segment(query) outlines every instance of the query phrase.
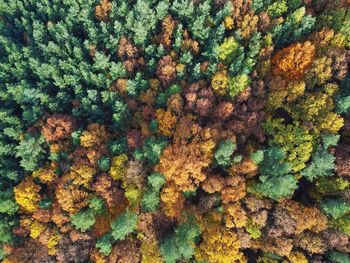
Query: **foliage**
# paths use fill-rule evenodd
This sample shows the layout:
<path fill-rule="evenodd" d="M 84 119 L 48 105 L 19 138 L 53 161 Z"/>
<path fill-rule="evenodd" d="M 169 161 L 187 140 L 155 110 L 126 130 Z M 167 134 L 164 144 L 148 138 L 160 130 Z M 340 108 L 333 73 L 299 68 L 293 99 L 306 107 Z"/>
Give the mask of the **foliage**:
<path fill-rule="evenodd" d="M 259 178 L 260 182 L 256 185 L 254 191 L 270 198 L 277 200 L 291 196 L 297 187 L 297 180 L 290 172 L 292 171 L 291 167 L 289 163 L 282 161 L 285 159 L 285 155 L 284 151 L 280 148 L 272 147 L 264 151 L 264 159 L 260 162 L 259 166 L 259 170 L 261 174 Z"/>
<path fill-rule="evenodd" d="M 344 200 L 338 199 L 326 199 L 325 201 L 324 199 L 320 205 L 323 212 L 324 211 L 328 216 L 329 214 L 332 218 L 336 219 L 344 215 L 350 211 L 350 205 L 346 202 Z"/>
<path fill-rule="evenodd" d="M 348 254 L 335 251 L 331 251 L 328 255 L 328 259 L 332 261 L 332 262 L 339 263 L 345 263 L 350 262 L 350 256 Z"/>
<path fill-rule="evenodd" d="M 236 149 L 236 145 L 229 140 L 224 140 L 226 141 L 221 142 L 218 147 L 214 155 L 215 164 L 219 165 L 217 166 L 227 167 L 231 164 L 232 160 L 231 161 L 231 157 L 233 153 Z"/>
<path fill-rule="evenodd" d="M 160 244 L 160 251 L 166 263 L 174 263 L 178 260 L 185 259 L 190 259 L 194 254 L 195 238 L 200 235 L 200 230 L 198 226 L 193 218 L 189 218 L 189 219 L 176 227 L 173 234 L 165 237 Z"/>
<path fill-rule="evenodd" d="M 160 198 L 159 197 L 160 191 L 165 182 L 165 179 L 163 175 L 159 173 L 153 173 L 147 177 L 148 183 L 148 188 L 145 192 L 141 202 L 141 205 L 144 211 L 156 211 L 158 207 L 160 202 Z"/>
<path fill-rule="evenodd" d="M 21 159 L 20 164 L 26 171 L 33 171 L 37 169 L 40 165 L 45 157 L 46 152 L 43 148 L 44 142 L 45 144 L 45 140 L 42 136 L 36 137 L 31 136 L 27 134 L 25 134 L 23 139 L 16 148 L 16 157 L 20 158 Z"/>
<path fill-rule="evenodd" d="M 111 225 L 112 229 L 111 236 L 112 236 L 114 240 L 124 240 L 127 235 L 133 232 L 136 228 L 138 218 L 137 215 L 131 212 L 127 211 L 117 217 L 113 223 Z"/>
<path fill-rule="evenodd" d="M 349 237 L 350 103 L 349 69 L 350 23 L 349 1 L 275 0 L 148 0 L 114 1 L 110 0 L 16 1 L 0 0 L 0 257 L 2 262 L 148 262 L 273 262 L 348 262 Z"/>
<path fill-rule="evenodd" d="M 138 160 L 142 160 L 146 161 L 148 165 L 152 166 L 158 163 L 160 159 L 160 156 L 163 150 L 166 146 L 167 145 L 167 141 L 165 139 L 159 138 L 150 137 L 146 139 L 142 149 L 137 149 L 135 152 L 135 158 Z"/>

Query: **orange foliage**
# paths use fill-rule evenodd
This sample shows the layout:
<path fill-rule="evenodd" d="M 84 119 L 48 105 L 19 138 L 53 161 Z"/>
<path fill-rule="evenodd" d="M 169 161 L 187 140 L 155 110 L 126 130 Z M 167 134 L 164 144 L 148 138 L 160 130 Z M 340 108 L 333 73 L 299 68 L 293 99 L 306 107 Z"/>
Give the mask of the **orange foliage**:
<path fill-rule="evenodd" d="M 223 203 L 226 204 L 231 202 L 235 202 L 241 200 L 246 194 L 246 187 L 245 180 L 243 177 L 239 176 L 230 176 L 232 177 L 228 177 L 225 181 L 225 185 L 222 190 L 221 193 L 221 198 Z"/>
<path fill-rule="evenodd" d="M 169 84 L 175 79 L 176 75 L 176 64 L 171 57 L 172 56 L 166 55 L 168 56 L 165 56 L 161 59 L 159 61 L 156 73 L 159 78 L 164 86 L 168 85 Z"/>
<path fill-rule="evenodd" d="M 173 184 L 170 184 L 163 187 L 160 195 L 163 206 L 163 210 L 165 214 L 169 217 L 179 217 L 183 208 L 185 199 L 181 192 L 177 191 L 178 187 Z"/>
<path fill-rule="evenodd" d="M 161 39 L 161 43 L 164 47 L 169 48 L 171 45 L 171 37 L 173 33 L 173 31 L 176 25 L 176 23 L 170 15 L 169 15 L 165 17 L 162 23 L 162 30 Z"/>
<path fill-rule="evenodd" d="M 240 228 L 246 226 L 248 221 L 248 219 L 245 211 L 242 207 L 240 203 L 233 203 L 235 204 L 230 204 L 225 207 L 225 213 L 226 211 L 225 217 L 225 221 L 226 227 L 230 228 L 237 227 L 235 228 Z"/>
<path fill-rule="evenodd" d="M 292 200 L 285 200 L 278 205 L 282 208 L 287 210 L 292 218 L 296 221 L 296 228 L 295 233 L 297 234 L 301 233 L 306 230 L 312 231 L 317 233 L 326 229 L 327 227 L 327 217 L 319 210 L 315 207 L 307 207 L 299 203 Z"/>
<path fill-rule="evenodd" d="M 206 192 L 210 193 L 219 192 L 221 191 L 223 187 L 225 182 L 224 178 L 223 178 L 219 176 L 210 176 L 203 182 L 202 187 Z"/>
<path fill-rule="evenodd" d="M 98 160 L 100 159 L 102 155 L 105 155 L 108 151 L 107 146 L 106 144 L 111 135 L 108 132 L 105 126 L 95 123 L 93 123 L 88 125 L 87 129 L 83 132 L 80 138 L 81 144 L 82 146 L 86 148 L 87 152 L 86 155 L 89 161 L 92 165 L 96 165 Z"/>
<path fill-rule="evenodd" d="M 64 139 L 69 138 L 75 127 L 75 120 L 70 116 L 58 114 L 53 115 L 47 119 L 46 123 L 42 127 L 42 133 L 45 138 L 47 142 L 55 142 Z"/>
<path fill-rule="evenodd" d="M 95 17 L 99 20 L 104 21 L 108 20 L 108 13 L 111 11 L 112 7 L 112 3 L 108 0 L 101 0 L 99 5 L 96 6 L 95 11 Z"/>
<path fill-rule="evenodd" d="M 72 184 L 70 175 L 64 175 L 66 176 L 62 177 L 56 188 L 56 197 L 59 204 L 63 210 L 71 214 L 73 214 L 88 204 L 88 201 L 89 193 L 79 188 L 79 186 Z"/>
<path fill-rule="evenodd" d="M 309 41 L 302 43 L 295 43 L 283 49 L 276 52 L 271 61 L 273 66 L 272 71 L 275 75 L 279 75 L 283 77 L 283 78 L 287 80 L 300 79 L 303 75 L 308 69 L 312 62 L 315 54 L 315 46 Z"/>
<path fill-rule="evenodd" d="M 199 183 L 205 180 L 206 176 L 204 169 L 210 165 L 212 158 L 212 151 L 216 144 L 211 140 L 207 145 L 199 140 L 197 136 L 190 144 L 180 143 L 176 143 L 169 146 L 164 150 L 160 159 L 160 163 L 156 166 L 156 170 L 164 175 L 167 181 L 173 181 L 179 191 L 193 191 Z"/>
<path fill-rule="evenodd" d="M 158 122 L 158 128 L 160 132 L 166 136 L 169 136 L 173 134 L 173 129 L 176 123 L 177 119 L 175 115 L 174 115 L 169 111 L 165 111 L 162 109 L 157 109 L 155 113 L 155 116 Z"/>

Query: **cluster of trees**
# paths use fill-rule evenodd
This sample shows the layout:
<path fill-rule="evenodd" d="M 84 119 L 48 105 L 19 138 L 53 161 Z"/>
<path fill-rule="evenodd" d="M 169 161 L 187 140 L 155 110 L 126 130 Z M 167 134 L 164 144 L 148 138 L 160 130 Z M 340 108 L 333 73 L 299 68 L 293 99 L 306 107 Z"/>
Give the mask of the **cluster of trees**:
<path fill-rule="evenodd" d="M 350 102 L 350 2 L 346 0 L 322 1 L 296 0 L 88 0 L 84 1 L 0 0 L 0 260 L 5 263 L 18 262 L 172 263 L 183 262 L 273 262 L 312 263 L 327 262 L 350 263 Z"/>

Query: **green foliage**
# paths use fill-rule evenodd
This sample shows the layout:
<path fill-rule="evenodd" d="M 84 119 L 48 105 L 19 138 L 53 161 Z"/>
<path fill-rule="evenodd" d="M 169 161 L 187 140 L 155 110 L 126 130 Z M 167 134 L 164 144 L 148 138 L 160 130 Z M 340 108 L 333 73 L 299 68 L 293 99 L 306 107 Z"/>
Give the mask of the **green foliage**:
<path fill-rule="evenodd" d="M 160 244 L 160 251 L 162 255 L 165 262 L 168 263 L 174 263 L 182 259 L 187 260 L 191 259 L 194 253 L 195 244 L 195 240 L 201 233 L 199 228 L 194 219 L 190 218 L 185 222 L 178 225 L 175 229 L 175 233 L 171 235 L 164 238 Z"/>
<path fill-rule="evenodd" d="M 252 5 L 252 9 L 253 9 L 259 12 L 263 10 L 263 8 L 265 8 L 269 6 L 271 4 L 272 0 L 253 0 Z"/>
<path fill-rule="evenodd" d="M 320 206 L 323 212 L 335 219 L 337 219 L 340 217 L 341 217 L 350 211 L 350 206 L 348 203 L 341 199 L 326 199 L 321 202 Z"/>
<path fill-rule="evenodd" d="M 230 164 L 231 166 L 232 161 L 231 157 L 233 153 L 236 149 L 236 144 L 235 144 L 230 140 L 226 140 L 222 142 L 221 142 L 218 147 L 214 155 L 214 164 L 223 167 L 228 167 Z"/>
<path fill-rule="evenodd" d="M 83 232 L 84 232 L 94 225 L 96 221 L 94 212 L 92 210 L 88 209 L 89 210 L 81 211 L 80 211 L 72 216 L 71 221 L 75 228 Z"/>
<path fill-rule="evenodd" d="M 274 1 L 269 7 L 268 5 L 267 12 L 268 14 L 273 17 L 277 17 L 282 15 L 288 10 L 287 1 L 285 0 L 276 0 L 278 1 Z"/>
<path fill-rule="evenodd" d="M 43 209 L 47 209 L 51 208 L 52 204 L 52 200 L 49 198 L 45 198 L 41 200 L 40 199 L 39 206 L 39 207 Z"/>
<path fill-rule="evenodd" d="M 112 249 L 111 235 L 112 234 L 108 233 L 104 235 L 99 239 L 98 239 L 96 243 L 96 247 L 103 255 L 107 256 L 111 253 Z"/>
<path fill-rule="evenodd" d="M 167 104 L 168 99 L 173 95 L 176 94 L 181 93 L 182 89 L 180 85 L 176 84 L 170 86 L 163 92 L 159 93 L 159 94 L 156 99 L 156 106 L 159 107 L 165 107 Z"/>
<path fill-rule="evenodd" d="M 160 201 L 159 194 L 160 191 L 165 182 L 165 179 L 163 175 L 159 173 L 152 173 L 152 174 L 148 176 L 148 187 L 142 199 L 141 204 L 143 210 L 146 211 L 155 211 L 159 206 Z"/>
<path fill-rule="evenodd" d="M 91 199 L 89 203 L 89 207 L 94 213 L 95 214 L 102 214 L 104 213 L 106 209 L 103 199 L 99 197 L 95 197 Z"/>
<path fill-rule="evenodd" d="M 89 229 L 94 225 L 96 221 L 95 217 L 97 216 L 95 215 L 101 214 L 105 211 L 105 207 L 104 202 L 101 198 L 95 197 L 91 199 L 89 203 L 89 207 L 87 209 L 80 211 L 72 216 L 71 221 L 75 228 L 83 232 L 87 231 Z"/>
<path fill-rule="evenodd" d="M 124 240 L 127 235 L 133 232 L 136 228 L 138 220 L 138 218 L 137 214 L 127 211 L 117 217 L 115 221 L 111 224 L 112 230 L 111 235 L 115 241 L 122 240 Z"/>
<path fill-rule="evenodd" d="M 264 156 L 263 160 L 259 164 L 259 170 L 261 175 L 259 177 L 259 183 L 256 184 L 253 191 L 257 193 L 275 200 L 279 200 L 291 196 L 297 187 L 297 180 L 290 172 L 292 171 L 290 163 L 284 161 L 285 157 L 285 152 L 280 148 L 276 147 L 272 147 L 264 151 Z"/>
<path fill-rule="evenodd" d="M 226 39 L 225 40 L 219 47 L 218 50 L 218 55 L 219 59 L 227 63 L 228 63 L 232 62 L 235 57 L 237 49 L 238 49 L 239 45 L 235 40 L 233 37 L 230 37 Z"/>
<path fill-rule="evenodd" d="M 147 177 L 148 183 L 149 186 L 153 188 L 152 189 L 156 191 L 160 191 L 161 187 L 164 185 L 165 181 L 165 180 L 164 176 L 160 173 L 153 173 Z"/>
<path fill-rule="evenodd" d="M 350 214 L 345 214 L 345 215 L 336 219 L 332 222 L 332 225 L 339 230 L 349 236 L 350 236 Z"/>
<path fill-rule="evenodd" d="M 348 113 L 350 108 L 350 74 L 347 74 L 347 75 L 343 81 L 342 82 L 340 94 L 337 96 L 336 101 L 336 110 L 338 114 L 341 114 Z"/>
<path fill-rule="evenodd" d="M 240 74 L 230 79 L 229 80 L 229 93 L 232 98 L 234 98 L 240 94 L 245 88 L 247 88 L 250 82 L 248 75 L 244 74 Z"/>
<path fill-rule="evenodd" d="M 126 137 L 121 137 L 117 139 L 109 141 L 109 148 L 110 152 L 114 155 L 119 155 L 124 153 L 127 152 L 128 146 L 127 140 Z"/>
<path fill-rule="evenodd" d="M 350 261 L 350 256 L 349 254 L 336 251 L 332 251 L 328 253 L 328 256 L 327 256 L 330 261 L 336 263 L 349 263 Z"/>
<path fill-rule="evenodd" d="M 110 166 L 110 159 L 107 157 L 104 156 L 100 158 L 98 162 L 99 167 L 102 172 L 105 172 L 109 170 Z"/>
<path fill-rule="evenodd" d="M 264 151 L 262 150 L 257 150 L 256 152 L 252 153 L 250 157 L 251 157 L 251 158 L 255 164 L 258 164 L 263 161 L 264 157 Z"/>
<path fill-rule="evenodd" d="M 167 145 L 168 143 L 165 138 L 163 138 L 147 137 L 145 141 L 142 149 L 137 149 L 135 152 L 135 158 L 138 160 L 145 161 L 149 166 L 153 166 L 157 164 L 159 162 L 161 154 L 163 150 Z"/>
<path fill-rule="evenodd" d="M 12 243 L 15 239 L 15 238 L 12 232 L 12 228 L 17 225 L 18 225 L 17 220 L 16 220 L 11 217 L 4 215 L 0 215 L 0 244 L 5 243 Z"/>
<path fill-rule="evenodd" d="M 37 136 L 37 137 L 29 135 L 30 134 L 25 134 L 23 140 L 20 141 L 19 145 L 15 148 L 16 150 L 16 157 L 21 158 L 20 165 L 27 171 L 33 171 L 39 168 L 43 160 L 44 160 L 46 151 L 43 147 L 45 144 L 45 139 L 41 136 Z"/>
<path fill-rule="evenodd" d="M 14 215 L 17 211 L 19 207 L 18 206 L 13 197 L 13 193 L 12 189 L 8 189 L 0 191 L 0 202 L 1 204 L 0 209 L 0 213 L 4 213 L 10 215 Z"/>
<path fill-rule="evenodd" d="M 347 96 L 343 97 L 339 97 L 337 100 L 337 106 L 336 104 L 337 109 L 337 113 L 341 114 L 346 113 L 348 113 L 350 108 L 350 96 Z"/>
<path fill-rule="evenodd" d="M 315 153 L 312 157 L 311 163 L 301 172 L 302 176 L 305 176 L 309 181 L 313 181 L 316 177 L 321 177 L 332 176 L 335 164 L 335 157 L 327 150 L 329 146 L 336 146 L 340 137 L 338 135 L 334 135 L 328 134 L 323 137 L 323 142 L 322 146 L 320 145 Z"/>
<path fill-rule="evenodd" d="M 273 32 L 274 42 L 278 47 L 282 47 L 288 44 L 299 40 L 305 35 L 311 31 L 315 26 L 316 19 L 310 15 L 306 15 L 306 11 L 305 7 L 301 7 L 292 13 L 288 15 L 284 23 L 278 25 L 274 28 Z"/>

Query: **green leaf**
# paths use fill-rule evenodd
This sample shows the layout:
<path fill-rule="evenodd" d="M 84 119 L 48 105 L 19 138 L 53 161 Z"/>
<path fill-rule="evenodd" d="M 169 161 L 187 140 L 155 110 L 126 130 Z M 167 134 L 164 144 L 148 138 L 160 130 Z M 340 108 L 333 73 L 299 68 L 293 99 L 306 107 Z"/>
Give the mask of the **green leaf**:
<path fill-rule="evenodd" d="M 114 240 L 118 241 L 119 240 L 124 240 L 127 235 L 133 232 L 136 228 L 138 220 L 138 218 L 137 214 L 127 211 L 122 214 L 113 222 L 111 226 L 112 228 L 112 232 L 111 234 Z"/>
<path fill-rule="evenodd" d="M 214 155 L 215 163 L 220 166 L 222 167 L 226 167 L 230 166 L 232 161 L 231 157 L 233 153 L 236 149 L 236 144 L 232 143 L 232 141 L 230 140 L 226 140 L 222 142 L 221 142 L 219 146 Z"/>

